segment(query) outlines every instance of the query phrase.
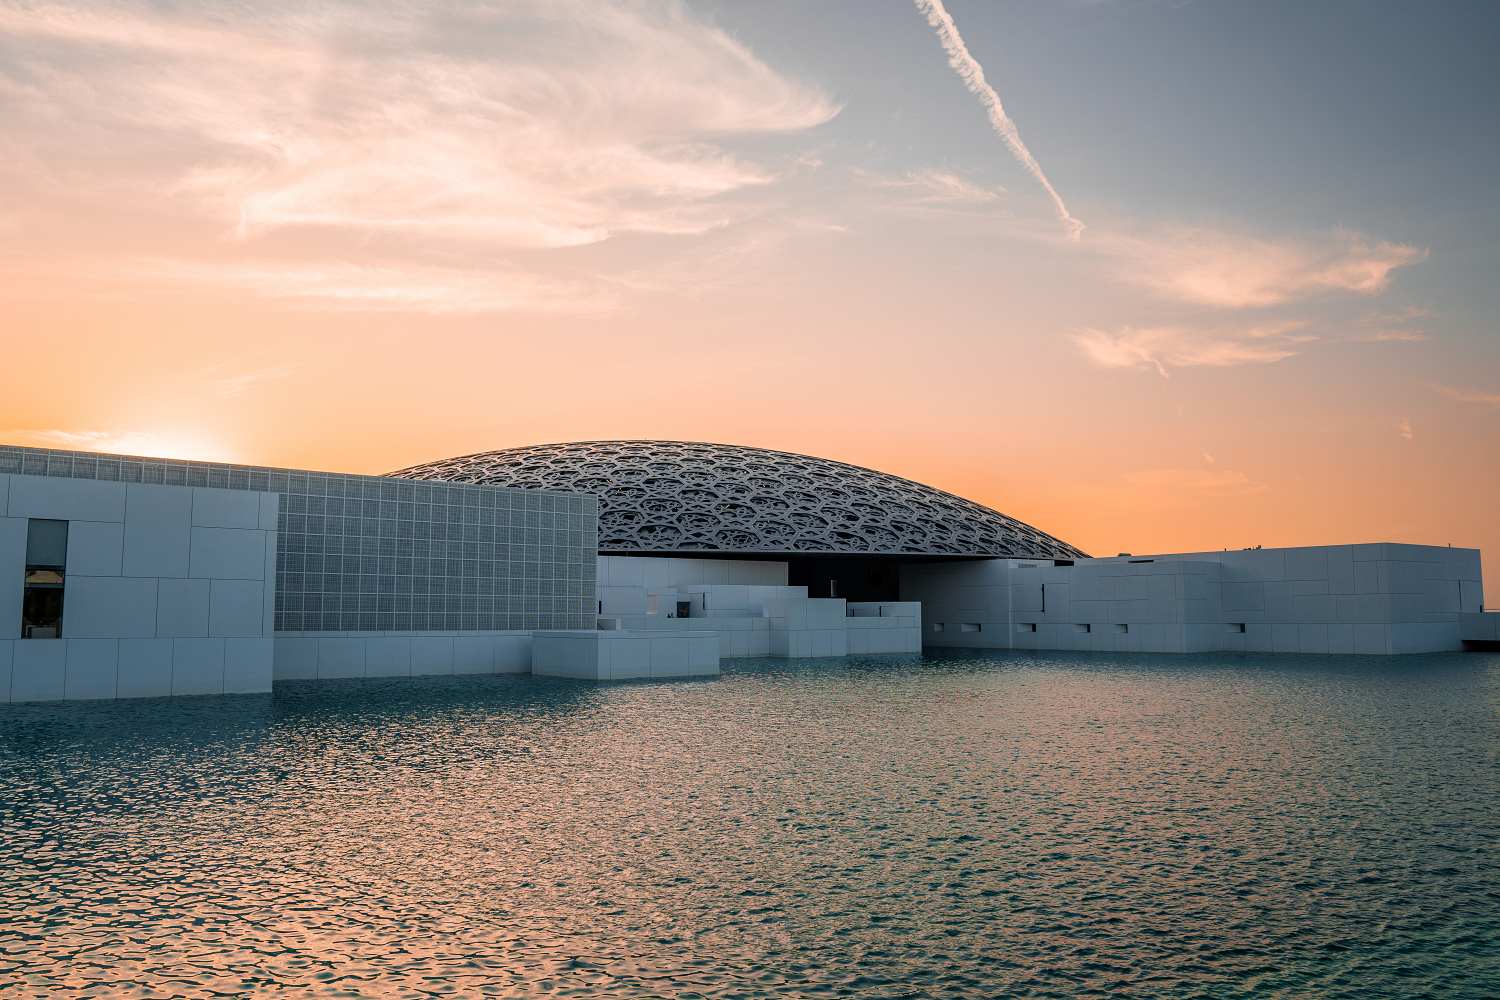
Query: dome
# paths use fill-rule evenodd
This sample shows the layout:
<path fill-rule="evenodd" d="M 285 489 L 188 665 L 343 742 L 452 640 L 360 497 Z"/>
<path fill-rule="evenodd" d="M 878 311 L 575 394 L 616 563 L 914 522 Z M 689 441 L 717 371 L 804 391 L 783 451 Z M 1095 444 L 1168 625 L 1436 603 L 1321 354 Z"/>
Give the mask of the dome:
<path fill-rule="evenodd" d="M 599 497 L 599 550 L 606 553 L 672 553 L 993 556 L 1049 558 L 1085 557 L 1080 550 L 999 512 L 939 490 L 870 469 L 803 455 L 734 445 L 663 441 L 594 441 L 530 446 L 452 458 L 389 473 L 392 477 L 587 493 Z"/>

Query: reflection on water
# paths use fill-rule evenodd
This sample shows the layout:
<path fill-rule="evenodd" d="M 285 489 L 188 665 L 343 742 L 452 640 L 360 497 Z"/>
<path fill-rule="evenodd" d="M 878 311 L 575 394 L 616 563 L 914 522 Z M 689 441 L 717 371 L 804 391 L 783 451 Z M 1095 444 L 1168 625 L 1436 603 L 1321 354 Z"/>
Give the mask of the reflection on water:
<path fill-rule="evenodd" d="M 1500 656 L 1464 655 L 1392 659 L 1022 655 L 736 662 L 718 682 L 604 685 L 505 677 L 281 685 L 274 696 L 0 708 L 0 994 L 204 995 L 278 991 L 331 995 L 810 996 L 1496 996 L 1500 982 Z"/>

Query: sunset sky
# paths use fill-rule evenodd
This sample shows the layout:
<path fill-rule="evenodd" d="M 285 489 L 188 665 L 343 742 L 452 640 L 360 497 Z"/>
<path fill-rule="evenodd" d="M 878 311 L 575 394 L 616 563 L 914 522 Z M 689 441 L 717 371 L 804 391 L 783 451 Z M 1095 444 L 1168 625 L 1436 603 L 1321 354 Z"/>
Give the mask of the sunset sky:
<path fill-rule="evenodd" d="M 1390 540 L 1483 547 L 1490 563 L 1491 605 L 1500 599 L 1500 197 L 1500 5 L 1486 3 L 949 0 L 945 11 L 905 0 L 830 2 L 491 2 L 482 4 L 0 3 L 0 442 L 378 473 L 449 455 L 557 440 L 652 437 L 730 442 L 817 454 L 896 473 L 982 501 L 1096 554 Z"/>

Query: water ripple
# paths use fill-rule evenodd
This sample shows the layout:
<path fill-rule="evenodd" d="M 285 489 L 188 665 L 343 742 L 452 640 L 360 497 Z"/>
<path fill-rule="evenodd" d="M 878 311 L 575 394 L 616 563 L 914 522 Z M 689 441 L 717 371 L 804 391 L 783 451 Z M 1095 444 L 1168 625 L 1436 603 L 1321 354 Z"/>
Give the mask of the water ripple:
<path fill-rule="evenodd" d="M 1097 656 L 1052 655 L 739 662 L 719 682 L 591 686 L 522 677 L 282 685 L 272 697 L 0 708 L 0 994 L 147 997 L 180 995 L 687 997 L 1500 996 L 1500 657 L 1475 655 L 1396 659 Z"/>

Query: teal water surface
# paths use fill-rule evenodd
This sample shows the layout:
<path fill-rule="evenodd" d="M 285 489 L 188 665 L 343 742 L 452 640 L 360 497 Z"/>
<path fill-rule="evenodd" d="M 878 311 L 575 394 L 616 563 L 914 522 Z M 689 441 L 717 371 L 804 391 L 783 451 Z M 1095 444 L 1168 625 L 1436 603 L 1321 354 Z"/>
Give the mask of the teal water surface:
<path fill-rule="evenodd" d="M 1500 994 L 1500 655 L 1470 654 L 1393 658 L 955 654 L 820 661 L 733 661 L 716 682 L 602 685 L 508 677 L 285 684 L 273 696 L 0 707 L 0 995 L 761 997 L 784 996 L 1494 997 Z"/>

